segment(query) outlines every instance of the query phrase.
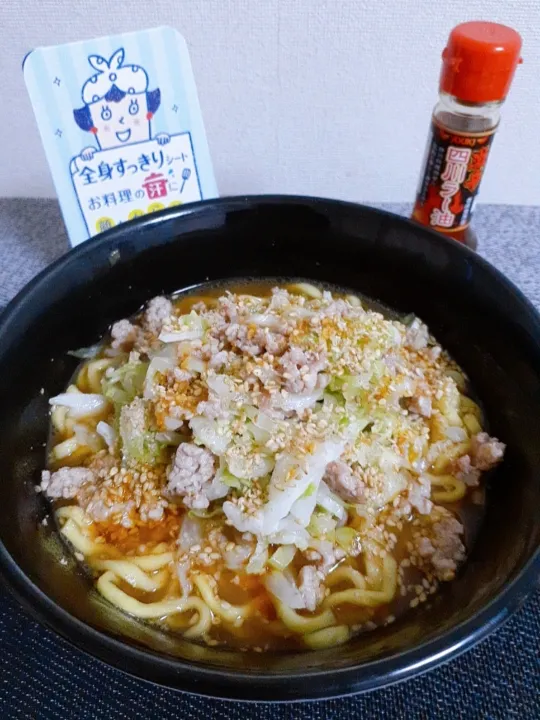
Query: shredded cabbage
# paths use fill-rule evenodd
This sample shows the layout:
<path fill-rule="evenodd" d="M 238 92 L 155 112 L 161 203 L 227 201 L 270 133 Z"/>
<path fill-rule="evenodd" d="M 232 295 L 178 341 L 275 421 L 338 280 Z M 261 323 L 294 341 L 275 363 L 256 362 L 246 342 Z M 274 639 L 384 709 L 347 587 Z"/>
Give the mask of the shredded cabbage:
<path fill-rule="evenodd" d="M 173 359 L 164 357 L 156 356 L 151 361 L 147 369 L 147 370 L 144 382 L 144 397 L 151 400 L 154 396 L 154 379 L 156 374 L 163 373 L 173 369 L 175 366 Z"/>
<path fill-rule="evenodd" d="M 283 331 L 285 323 L 277 316 L 270 313 L 256 313 L 248 316 L 247 320 L 248 324 L 252 324 L 261 327 L 277 331 Z"/>
<path fill-rule="evenodd" d="M 263 573 L 268 559 L 268 547 L 266 543 L 262 541 L 258 541 L 254 551 L 246 567 L 246 572 L 250 574 L 259 574 Z"/>
<path fill-rule="evenodd" d="M 293 560 L 296 553 L 297 549 L 294 545 L 281 545 L 273 554 L 268 563 L 275 569 L 282 572 Z"/>
<path fill-rule="evenodd" d="M 186 552 L 195 545 L 201 543 L 203 536 L 203 528 L 199 519 L 188 514 L 183 518 L 178 542 L 181 549 Z"/>
<path fill-rule="evenodd" d="M 311 538 L 307 529 L 303 527 L 290 515 L 279 522 L 275 532 L 270 534 L 268 537 L 269 544 L 286 545 L 295 545 L 299 550 L 304 550 L 311 544 Z"/>
<path fill-rule="evenodd" d="M 308 532 L 315 538 L 319 538 L 328 536 L 332 537 L 337 525 L 335 518 L 327 512 L 315 511 L 312 516 L 309 524 L 307 528 Z"/>
<path fill-rule="evenodd" d="M 266 455 L 258 454 L 257 459 L 251 456 L 243 457 L 228 455 L 228 462 L 229 470 L 233 476 L 239 478 L 248 484 L 253 480 L 267 476 L 272 470 L 274 466 L 274 460 Z"/>
<path fill-rule="evenodd" d="M 335 539 L 338 545 L 349 555 L 353 553 L 357 544 L 358 533 L 351 527 L 340 527 L 335 532 Z"/>
<path fill-rule="evenodd" d="M 183 421 L 176 418 L 166 416 L 163 421 L 167 431 L 174 431 L 178 429 L 183 425 Z"/>
<path fill-rule="evenodd" d="M 253 551 L 252 545 L 248 544 L 240 544 L 235 545 L 231 550 L 226 550 L 223 555 L 227 568 L 233 570 L 237 570 L 243 567 Z"/>
<path fill-rule="evenodd" d="M 278 460 L 271 478 L 269 489 L 269 498 L 264 510 L 264 532 L 268 534 L 276 531 L 279 521 L 287 516 L 296 500 L 298 500 L 312 483 L 318 487 L 328 463 L 338 459 L 343 451 L 345 443 L 329 440 L 320 444 L 314 453 L 306 458 L 303 463 L 291 455 L 283 454 Z M 309 523 L 309 517 L 305 525 Z"/>
<path fill-rule="evenodd" d="M 265 576 L 263 581 L 268 591 L 281 601 L 283 604 L 292 609 L 305 609 L 306 603 L 298 588 L 291 577 L 282 572 L 273 571 Z"/>
<path fill-rule="evenodd" d="M 119 435 L 122 445 L 122 452 L 125 459 L 151 465 L 166 461 L 164 451 L 166 444 L 158 441 L 155 432 L 144 429 L 149 426 L 145 404 L 142 399 L 135 399 L 130 405 L 126 405 L 121 408 L 119 419 Z"/>
<path fill-rule="evenodd" d="M 271 437 L 271 433 L 265 430 L 260 429 L 259 427 L 252 422 L 247 425 L 248 430 L 252 435 L 255 441 L 263 446 Z"/>
<path fill-rule="evenodd" d="M 193 310 L 190 314 L 181 316 L 177 319 L 179 330 L 162 331 L 158 339 L 165 343 L 198 340 L 203 338 L 207 323 Z"/>
<path fill-rule="evenodd" d="M 102 382 L 102 390 L 105 397 L 119 406 L 128 404 L 143 393 L 145 381 L 149 366 L 149 362 L 137 361 L 132 361 L 121 366 L 105 376 Z"/>
<path fill-rule="evenodd" d="M 201 374 L 205 372 L 206 368 L 206 363 L 198 357 L 189 356 L 185 362 L 185 369 L 189 371 L 194 372 Z"/>
<path fill-rule="evenodd" d="M 311 517 L 316 505 L 316 483 L 311 483 L 301 497 L 296 500 L 292 506 L 289 514 L 300 523 L 304 527 L 308 525 Z"/>
<path fill-rule="evenodd" d="M 190 570 L 190 564 L 188 560 L 184 560 L 176 563 L 176 568 L 178 580 L 182 591 L 182 597 L 186 597 L 190 595 L 192 591 L 192 584 L 188 577 L 188 574 Z"/>
<path fill-rule="evenodd" d="M 215 454 L 219 456 L 223 455 L 230 444 L 230 440 L 226 433 L 226 428 L 224 424 L 204 417 L 196 416 L 189 423 L 193 433 L 195 441 L 200 444 L 205 446 Z"/>
<path fill-rule="evenodd" d="M 336 517 L 342 521 L 347 519 L 347 513 L 344 501 L 332 492 L 330 490 L 324 481 L 319 484 L 317 495 L 317 505 Z"/>
<path fill-rule="evenodd" d="M 117 436 L 115 429 L 110 425 L 104 421 L 100 421 L 97 425 L 96 430 L 97 432 L 105 441 L 110 450 L 113 450 L 116 442 Z"/>
<path fill-rule="evenodd" d="M 48 403 L 53 406 L 63 406 L 69 408 L 69 413 L 72 417 L 77 418 L 92 415 L 98 415 L 104 412 L 108 406 L 107 399 L 103 395 L 91 393 L 71 392 L 66 392 L 51 398 Z"/>
<path fill-rule="evenodd" d="M 323 390 L 317 390 L 307 394 L 289 394 L 286 398 L 280 399 L 279 406 L 282 409 L 287 412 L 293 412 L 291 411 L 299 412 L 312 407 L 323 397 Z"/>
<path fill-rule="evenodd" d="M 103 348 L 103 344 L 101 342 L 91 346 L 87 347 L 83 347 L 72 351 L 68 351 L 67 355 L 80 359 L 92 359 L 96 357 Z"/>

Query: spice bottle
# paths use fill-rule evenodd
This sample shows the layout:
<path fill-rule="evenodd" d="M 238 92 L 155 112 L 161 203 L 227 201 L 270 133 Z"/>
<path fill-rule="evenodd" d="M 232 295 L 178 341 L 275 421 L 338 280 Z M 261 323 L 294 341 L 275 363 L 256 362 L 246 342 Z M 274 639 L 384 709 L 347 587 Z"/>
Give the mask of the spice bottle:
<path fill-rule="evenodd" d="M 439 101 L 433 111 L 430 134 L 412 218 L 417 221 L 472 247 L 476 248 L 476 239 L 469 227 L 476 198 L 493 138 L 499 123 L 501 107 L 507 95 L 516 67 L 520 63 L 521 37 L 516 31 L 506 26 L 489 22 L 469 22 L 458 25 L 451 31 L 447 45 L 442 54 L 443 61 L 439 87 Z"/>

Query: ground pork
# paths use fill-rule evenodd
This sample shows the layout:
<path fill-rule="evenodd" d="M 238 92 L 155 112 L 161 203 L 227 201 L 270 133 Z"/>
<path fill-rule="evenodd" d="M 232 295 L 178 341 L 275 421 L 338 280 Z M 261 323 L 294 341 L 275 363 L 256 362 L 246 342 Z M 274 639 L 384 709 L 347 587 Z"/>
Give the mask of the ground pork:
<path fill-rule="evenodd" d="M 284 351 L 287 345 L 287 338 L 281 333 L 272 331 L 267 328 L 258 328 L 254 330 L 248 325 L 233 323 L 224 328 L 224 337 L 232 346 L 250 355 L 255 356 L 261 355 L 265 351 L 273 355 L 279 355 Z"/>
<path fill-rule="evenodd" d="M 196 410 L 196 414 L 207 418 L 211 420 L 224 419 L 230 417 L 231 413 L 225 405 L 224 401 L 218 397 L 214 397 L 205 401 L 201 401 L 197 406 Z"/>
<path fill-rule="evenodd" d="M 272 297 L 269 306 L 269 310 L 281 310 L 290 305 L 290 297 L 288 291 L 281 288 L 272 288 Z"/>
<path fill-rule="evenodd" d="M 506 445 L 495 438 L 490 437 L 487 433 L 481 432 L 471 438 L 471 457 L 472 465 L 477 469 L 483 471 L 488 470 L 495 466 L 503 457 Z"/>
<path fill-rule="evenodd" d="M 283 377 L 285 380 L 285 391 L 293 393 L 311 393 L 315 389 L 318 379 L 318 373 L 325 369 L 327 362 L 326 356 L 322 353 L 305 351 L 297 347 L 293 347 L 285 353 L 280 360 L 280 365 L 283 371 Z"/>
<path fill-rule="evenodd" d="M 212 355 L 209 361 L 209 367 L 215 370 L 219 370 L 225 366 L 227 366 L 229 362 L 229 352 L 222 350 Z"/>
<path fill-rule="evenodd" d="M 222 315 L 226 321 L 231 322 L 237 322 L 239 309 L 237 305 L 230 295 L 226 294 L 228 295 L 223 296 L 218 299 L 218 307 L 217 309 L 218 313 Z"/>
<path fill-rule="evenodd" d="M 127 319 L 123 319 L 113 324 L 111 329 L 112 347 L 116 349 L 120 349 L 126 351 L 130 350 L 138 339 L 140 334 L 140 328 L 134 325 Z"/>
<path fill-rule="evenodd" d="M 453 465 L 453 470 L 459 478 L 463 480 L 467 485 L 473 487 L 478 486 L 481 472 L 486 471 L 491 469 L 499 463 L 503 457 L 505 449 L 505 444 L 496 439 L 491 437 L 485 432 L 481 432 L 471 438 L 471 447 L 469 453 L 458 458 Z"/>
<path fill-rule="evenodd" d="M 143 325 L 148 331 L 157 336 L 160 334 L 164 321 L 172 315 L 173 309 L 172 303 L 167 298 L 160 296 L 154 298 L 150 301 L 144 314 Z"/>
<path fill-rule="evenodd" d="M 318 570 L 313 565 L 305 565 L 300 569 L 299 576 L 298 589 L 305 603 L 305 606 L 308 611 L 314 611 L 322 600 L 324 596 L 324 590 Z"/>
<path fill-rule="evenodd" d="M 431 527 L 428 535 L 419 535 L 414 538 L 417 552 L 424 561 L 430 564 L 436 577 L 441 580 L 452 580 L 459 564 L 465 559 L 465 549 L 462 539 L 464 529 L 462 524 L 448 512 L 440 513 L 440 518 Z"/>
<path fill-rule="evenodd" d="M 477 487 L 479 484 L 481 472 L 472 465 L 470 454 L 459 457 L 453 464 L 453 468 L 452 469 L 458 478 L 465 482 L 465 484 L 471 487 Z"/>
<path fill-rule="evenodd" d="M 92 484 L 95 479 L 94 473 L 87 468 L 81 467 L 63 467 L 52 473 L 46 470 L 42 472 L 42 476 L 40 488 L 49 498 L 57 498 L 72 499 L 76 497 L 83 484 Z"/>
<path fill-rule="evenodd" d="M 95 491 L 89 494 L 89 499 L 83 494 L 79 494 L 78 499 L 81 506 L 85 511 L 87 515 L 97 522 L 103 522 L 114 516 L 116 523 L 124 527 L 129 528 L 133 526 L 133 513 L 136 508 L 136 504 L 134 500 L 123 502 L 119 502 L 107 503 L 100 493 Z"/>
<path fill-rule="evenodd" d="M 340 497 L 347 502 L 361 503 L 365 501 L 365 484 L 359 477 L 355 475 L 347 464 L 339 460 L 330 463 L 327 465 L 323 479 L 331 490 L 332 490 Z"/>
<path fill-rule="evenodd" d="M 349 317 L 363 313 L 363 310 L 359 307 L 353 307 L 346 301 L 342 299 L 332 300 L 331 294 L 325 292 L 323 295 L 323 299 L 327 301 L 330 300 L 329 304 L 321 309 L 318 314 L 320 318 L 329 317 L 341 317 L 339 316 Z"/>
<path fill-rule="evenodd" d="M 203 509 L 209 506 L 208 492 L 215 473 L 214 457 L 208 450 L 191 443 L 182 443 L 177 450 L 173 464 L 168 473 L 167 491 L 170 496 L 180 496 L 187 507 L 195 509 Z"/>

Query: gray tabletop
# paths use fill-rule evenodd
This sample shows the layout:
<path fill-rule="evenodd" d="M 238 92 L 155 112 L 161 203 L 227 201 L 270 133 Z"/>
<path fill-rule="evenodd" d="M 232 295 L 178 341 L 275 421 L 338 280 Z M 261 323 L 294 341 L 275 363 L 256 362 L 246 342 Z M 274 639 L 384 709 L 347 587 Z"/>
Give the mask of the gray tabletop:
<path fill-rule="evenodd" d="M 111 669 L 77 651 L 29 618 L 0 588 L 0 718 L 130 718 L 134 719 L 215 718 L 242 720 L 246 718 L 312 720 L 351 718 L 382 720 L 441 718 L 540 719 L 540 591 L 502 628 L 479 646 L 460 658 L 424 676 L 394 687 L 354 698 L 284 706 L 222 702 L 189 696 L 153 687 Z M 68 249 L 68 242 L 56 201 L 48 200 L 0 199 L 0 308 L 8 302 L 28 280 Z M 480 253 L 502 271 L 540 308 L 540 207 L 485 206 L 478 207 L 475 221 Z M 411 209 L 406 205 L 383 205 L 385 209 L 404 214 Z"/>

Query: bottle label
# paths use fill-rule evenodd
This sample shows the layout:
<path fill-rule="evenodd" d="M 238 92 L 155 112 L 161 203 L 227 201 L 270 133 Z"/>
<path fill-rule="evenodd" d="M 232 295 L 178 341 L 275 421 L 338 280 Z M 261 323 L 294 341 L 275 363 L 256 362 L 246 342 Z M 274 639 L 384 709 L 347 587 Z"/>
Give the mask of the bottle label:
<path fill-rule="evenodd" d="M 476 197 L 496 128 L 484 133 L 468 133 L 452 131 L 433 120 L 424 165 L 413 214 L 413 219 L 438 231 L 445 233 L 451 233 L 464 230 L 470 222 Z"/>

